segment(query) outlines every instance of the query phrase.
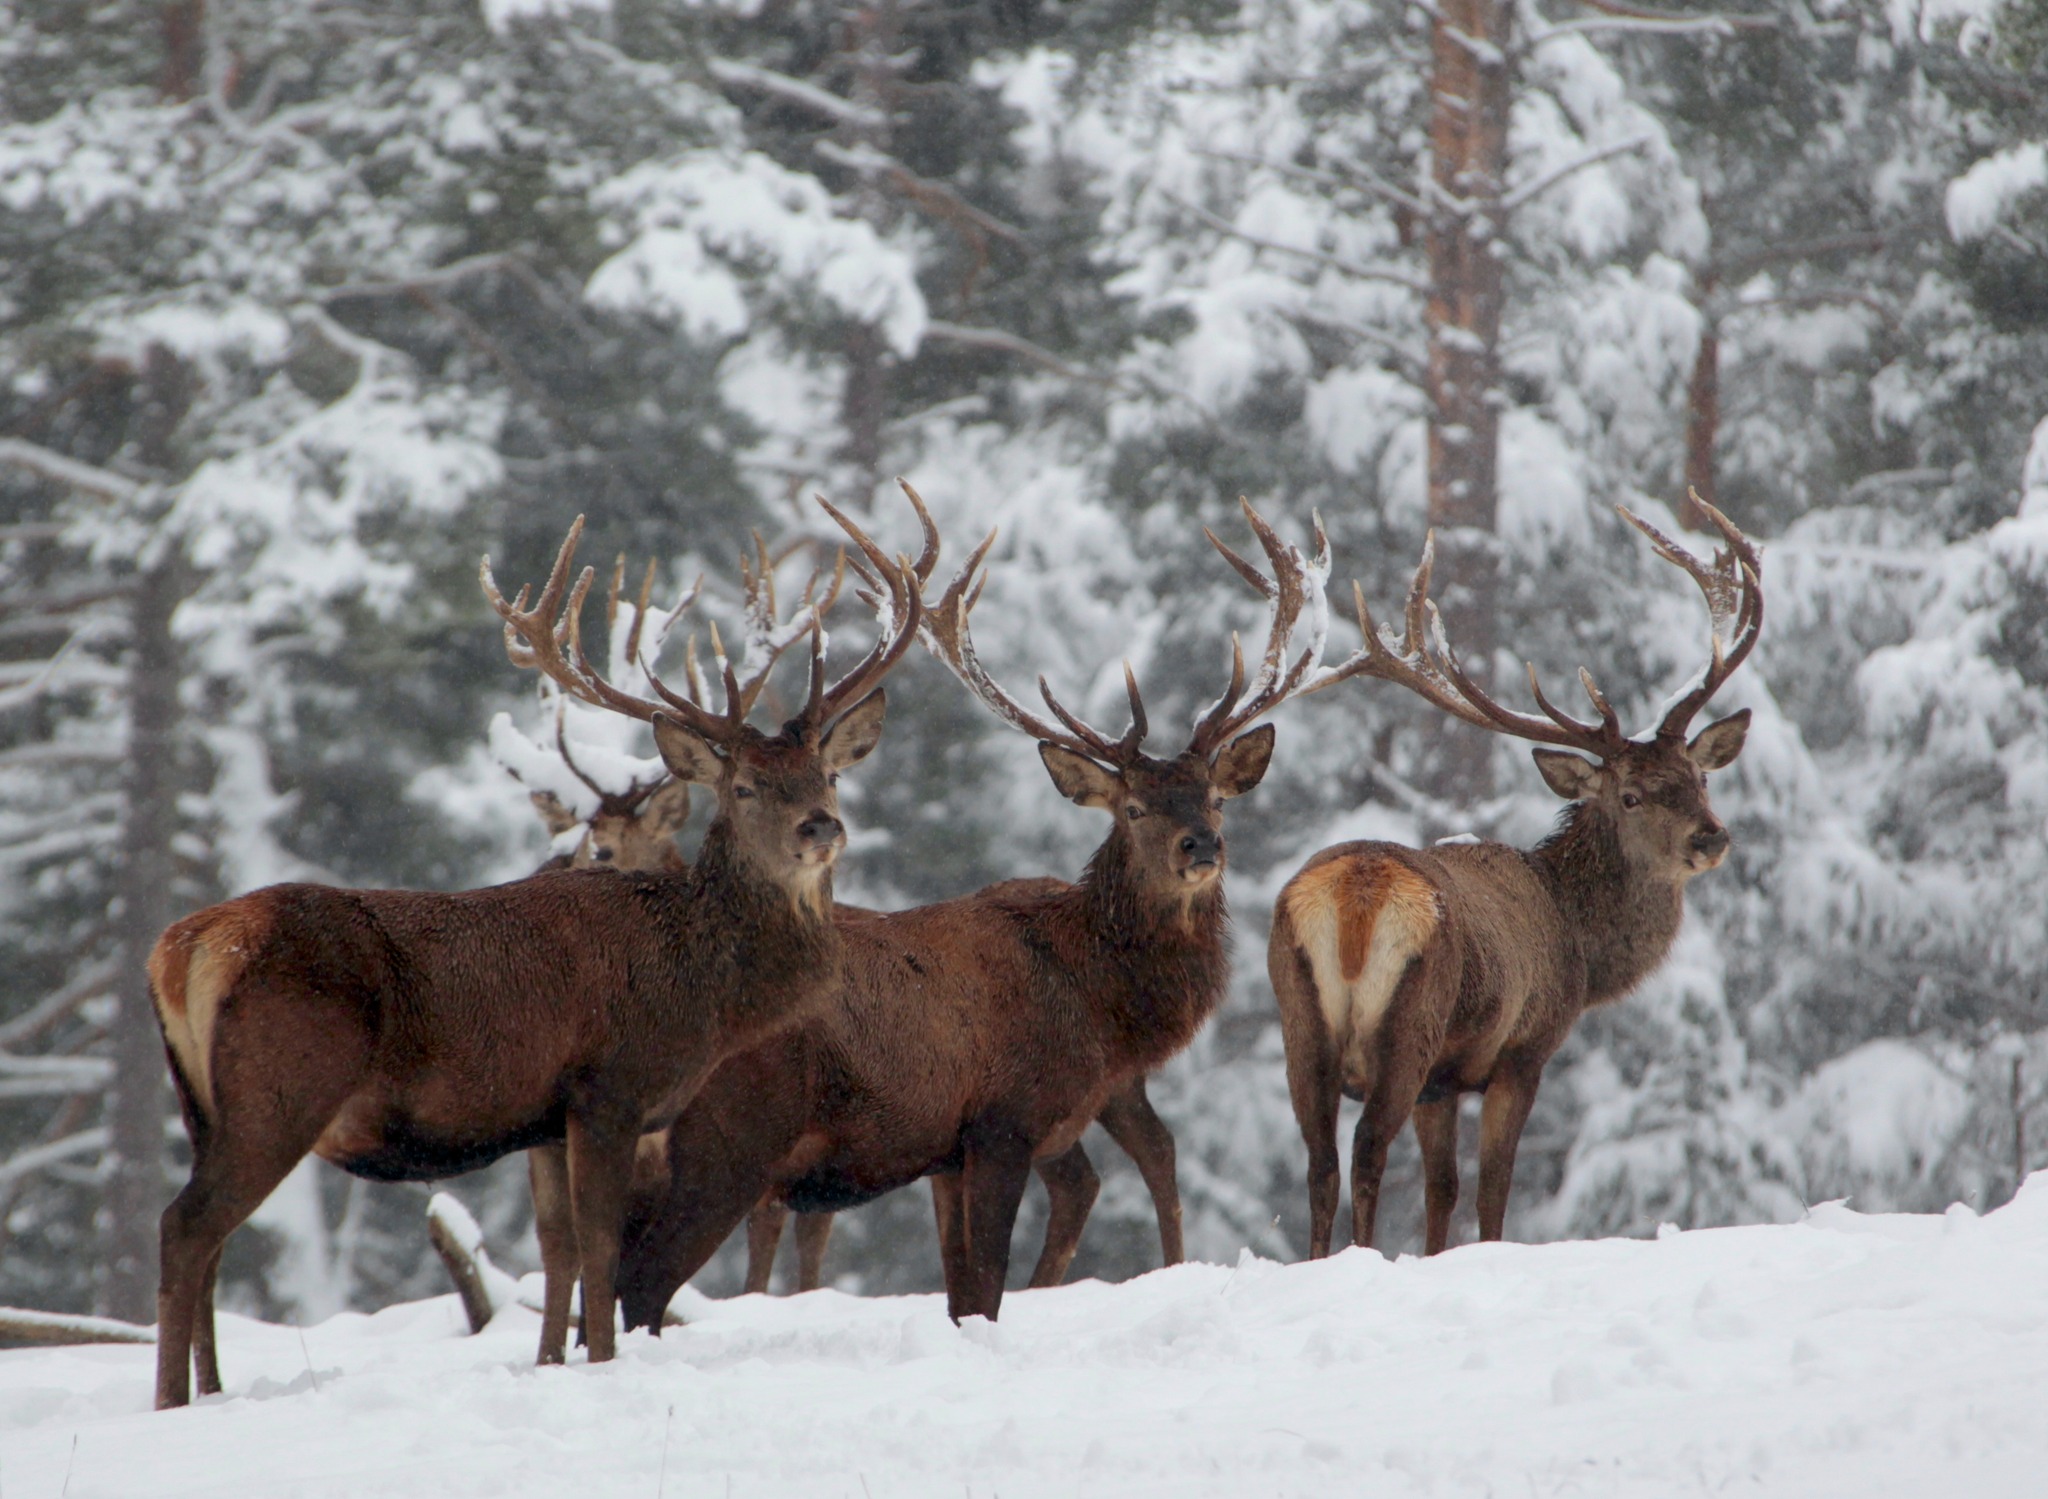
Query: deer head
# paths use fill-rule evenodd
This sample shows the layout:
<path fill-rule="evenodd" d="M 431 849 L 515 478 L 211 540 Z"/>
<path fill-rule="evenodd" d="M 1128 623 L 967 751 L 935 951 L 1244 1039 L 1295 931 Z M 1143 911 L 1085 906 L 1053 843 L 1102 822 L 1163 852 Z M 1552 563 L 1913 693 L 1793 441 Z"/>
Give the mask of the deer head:
<path fill-rule="evenodd" d="M 1692 576 L 1706 599 L 1710 621 L 1709 661 L 1694 682 L 1670 704 L 1654 730 L 1633 738 L 1624 734 L 1615 711 L 1586 670 L 1578 674 L 1599 721 L 1580 721 L 1558 710 L 1544 694 L 1532 664 L 1527 677 L 1542 718 L 1502 707 L 1472 681 L 1456 658 L 1429 593 L 1434 539 L 1427 541 L 1407 597 L 1404 637 L 1397 643 L 1377 629 L 1354 582 L 1354 594 L 1364 643 L 1353 657 L 1312 684 L 1311 692 L 1358 674 L 1399 683 L 1451 715 L 1478 727 L 1536 742 L 1533 756 L 1546 785 L 1569 801 L 1589 807 L 1612 823 L 1630 865 L 1679 882 L 1719 865 L 1730 845 L 1728 832 L 1709 804 L 1705 775 L 1732 763 L 1742 750 L 1751 714 L 1745 709 L 1712 723 L 1688 740 L 1690 721 L 1744 661 L 1758 639 L 1763 615 L 1759 554 L 1724 514 L 1694 497 L 1727 544 L 1705 564 L 1625 508 L 1618 512 L 1648 538 L 1659 556 Z"/>
<path fill-rule="evenodd" d="M 975 652 L 968 622 L 985 578 L 982 567 L 995 535 L 985 539 L 935 602 L 925 606 L 924 642 L 999 719 L 1039 741 L 1039 753 L 1058 791 L 1079 805 L 1105 810 L 1113 820 L 1108 849 L 1143 889 L 1160 901 L 1185 903 L 1216 887 L 1225 869 L 1224 804 L 1258 785 L 1271 761 L 1274 730 L 1247 727 L 1301 689 L 1317 667 L 1324 634 L 1322 581 L 1328 572 L 1327 546 L 1317 526 L 1318 550 L 1313 562 L 1284 541 L 1246 503 L 1243 509 L 1274 570 L 1270 579 L 1210 535 L 1211 542 L 1271 604 L 1267 644 L 1249 687 L 1242 652 L 1233 637 L 1233 666 L 1226 691 L 1198 720 L 1185 748 L 1166 759 L 1144 753 L 1149 727 L 1137 680 L 1127 662 L 1123 670 L 1131 717 L 1127 731 L 1112 739 L 1061 705 L 1042 676 L 1039 691 L 1056 723 L 1027 710 L 990 678 Z M 921 586 L 928 582 L 937 554 L 931 545 L 914 570 Z M 1294 636 L 1306 617 L 1316 625 L 1306 648 L 1294 656 Z M 934 534 L 920 498 L 905 484 L 931 538 Z"/>
<path fill-rule="evenodd" d="M 774 621 L 772 585 L 747 567 L 750 631 L 762 623 L 761 594 L 770 623 L 756 644 L 760 658 L 742 681 L 713 629 L 712 652 L 723 690 L 723 707 L 716 712 L 703 705 L 708 694 L 692 653 L 687 691 L 670 689 L 642 659 L 637 662 L 656 698 L 622 690 L 591 664 L 582 644 L 580 615 L 594 576 L 589 568 L 568 581 L 584 520 L 573 524 L 537 601 L 526 587 L 509 603 L 497 589 L 486 557 L 479 572 L 486 596 L 505 623 L 507 652 L 515 665 L 541 671 L 570 699 L 650 723 L 662 762 L 677 780 L 707 787 L 717 800 L 717 814 L 706 841 L 705 859 L 734 858 L 819 910 L 829 897 L 829 872 L 846 842 L 835 790 L 840 772 L 868 756 L 879 740 L 887 702 L 879 682 L 903 655 L 917 630 L 921 604 L 906 562 L 889 559 L 852 521 L 826 507 L 862 551 L 887 598 L 878 639 L 868 654 L 834 684 L 826 686 L 823 614 L 837 592 L 837 577 L 824 600 L 813 598 L 817 577 L 790 621 Z M 747 722 L 777 660 L 804 639 L 810 643 L 809 691 L 802 709 L 773 734 Z"/>

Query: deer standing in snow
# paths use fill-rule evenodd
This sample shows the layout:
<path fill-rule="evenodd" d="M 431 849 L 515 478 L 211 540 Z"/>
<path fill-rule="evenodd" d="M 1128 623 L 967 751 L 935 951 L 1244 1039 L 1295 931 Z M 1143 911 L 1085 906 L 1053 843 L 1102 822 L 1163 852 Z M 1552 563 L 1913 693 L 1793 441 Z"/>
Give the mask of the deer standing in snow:
<path fill-rule="evenodd" d="M 1727 545 L 1707 566 L 1626 510 L 1621 513 L 1700 586 L 1710 611 L 1710 661 L 1696 682 L 1673 702 L 1651 735 L 1631 739 L 1588 673 L 1579 674 L 1599 721 L 1581 722 L 1554 708 L 1528 669 L 1541 717 L 1502 708 L 1461 669 L 1428 598 L 1432 552 L 1427 545 L 1407 598 L 1405 639 L 1383 638 L 1357 594 L 1362 649 L 1310 690 L 1359 675 L 1397 682 L 1463 722 L 1530 741 L 1544 783 L 1570 803 L 1556 831 L 1526 852 L 1494 841 L 1416 849 L 1378 841 L 1343 844 L 1319 852 L 1279 893 L 1268 967 L 1281 1014 L 1291 1098 L 1308 1151 L 1312 1257 L 1328 1253 L 1338 1196 L 1337 1116 L 1340 1093 L 1365 1103 L 1352 1148 L 1353 1243 L 1372 1244 L 1379 1186 L 1389 1145 L 1412 1110 L 1424 1163 L 1427 1252 L 1444 1248 L 1458 1191 L 1456 1132 L 1459 1094 L 1483 1093 L 1478 1211 L 1482 1239 L 1501 1238 L 1516 1151 L 1545 1064 L 1587 1008 L 1622 998 L 1662 963 L 1680 927 L 1686 883 L 1723 862 L 1730 836 L 1709 805 L 1705 776 L 1736 760 L 1751 717 L 1746 708 L 1685 738 L 1691 720 L 1752 651 L 1763 621 L 1759 555 L 1723 514 L 1702 506 Z"/>
<path fill-rule="evenodd" d="M 926 643 L 1001 720 L 1038 740 L 1041 760 L 1065 797 L 1109 814 L 1112 829 L 1078 881 L 1018 880 L 922 908 L 840 921 L 842 986 L 812 1022 L 727 1063 L 671 1128 L 672 1188 L 653 1219 L 630 1229 L 619 1285 L 628 1326 L 657 1326 L 670 1298 L 766 1191 L 799 1210 L 838 1210 L 931 1175 L 952 1315 L 998 1315 L 1017 1205 L 1034 1162 L 1071 1162 L 1081 1133 L 1113 1097 L 1185 1047 L 1222 999 L 1228 976 L 1223 806 L 1259 783 L 1271 758 L 1273 729 L 1250 725 L 1300 691 L 1320 662 L 1325 549 L 1311 562 L 1246 509 L 1275 572 L 1271 579 L 1227 552 L 1272 604 L 1266 650 L 1249 684 L 1239 653 L 1227 688 L 1171 759 L 1144 754 L 1148 726 L 1135 678 L 1125 672 L 1132 724 L 1120 737 L 1101 733 L 1062 707 L 1041 682 L 1050 721 L 1019 704 L 982 669 L 967 628 L 991 536 L 926 612 Z M 928 578 L 937 552 L 930 529 L 915 575 Z M 1305 619 L 1311 641 L 1295 654 Z"/>
<path fill-rule="evenodd" d="M 838 684 L 826 688 L 821 629 L 812 625 L 809 697 L 799 714 L 772 736 L 750 726 L 740 685 L 727 669 L 723 713 L 655 683 L 654 700 L 621 690 L 592 667 L 581 646 L 580 614 L 593 574 L 569 583 L 580 518 L 533 607 L 501 597 L 485 563 L 481 577 L 516 665 L 541 669 L 575 699 L 648 722 L 670 773 L 713 790 L 718 809 L 694 868 L 638 876 L 591 870 L 556 870 L 490 889 L 447 894 L 286 885 L 255 891 L 172 924 L 149 956 L 152 992 L 194 1157 L 191 1178 L 162 1216 L 157 1405 L 186 1403 L 195 1355 L 202 1394 L 220 1389 L 211 1300 L 224 1240 L 309 1151 L 363 1177 L 437 1180 L 546 1141 L 565 1140 L 592 1361 L 613 1357 L 617 1248 L 637 1141 L 677 1114 L 722 1059 L 804 1019 L 833 991 L 839 940 L 831 919 L 832 869 L 844 841 L 833 782 L 875 748 L 886 706 L 879 683 L 915 636 L 922 601 L 908 572 L 875 553 L 893 605 L 877 644 Z"/>

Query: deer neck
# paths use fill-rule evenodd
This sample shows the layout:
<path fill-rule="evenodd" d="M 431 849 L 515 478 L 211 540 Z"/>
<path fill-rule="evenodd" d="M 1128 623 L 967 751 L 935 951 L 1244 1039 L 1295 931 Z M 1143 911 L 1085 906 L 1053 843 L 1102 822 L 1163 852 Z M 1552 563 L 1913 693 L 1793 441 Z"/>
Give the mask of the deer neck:
<path fill-rule="evenodd" d="M 1569 806 L 1556 830 L 1529 854 L 1530 861 L 1544 877 L 1563 922 L 1565 937 L 1584 966 L 1588 1007 L 1623 997 L 1664 961 L 1683 918 L 1683 883 L 1629 858 L 1610 814 L 1589 801 Z"/>
<path fill-rule="evenodd" d="M 822 965 L 837 971 L 836 929 L 830 918 L 833 900 L 831 866 L 803 871 L 796 880 L 771 874 L 742 850 L 730 826 L 718 820 L 706 831 L 695 865 L 680 876 L 694 884 L 699 901 L 712 913 L 713 925 L 725 932 L 743 967 L 762 983 L 787 982 Z"/>
<path fill-rule="evenodd" d="M 1088 992 L 1098 997 L 1106 1042 L 1124 1067 L 1151 1068 L 1181 1050 L 1222 1001 L 1229 973 L 1228 915 L 1220 879 L 1192 897 L 1163 899 L 1135 875 L 1124 839 L 1113 835 L 1092 857 L 1071 897 L 1084 927 L 1080 977 Z"/>

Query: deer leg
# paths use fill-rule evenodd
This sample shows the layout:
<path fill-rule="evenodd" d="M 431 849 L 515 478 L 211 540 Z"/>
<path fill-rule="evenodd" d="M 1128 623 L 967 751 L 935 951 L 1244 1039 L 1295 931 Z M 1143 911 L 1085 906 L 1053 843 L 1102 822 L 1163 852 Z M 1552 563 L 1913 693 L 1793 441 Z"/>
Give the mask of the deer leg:
<path fill-rule="evenodd" d="M 947 1291 L 949 1316 L 956 1322 L 968 1314 L 968 1278 L 965 1257 L 963 1176 L 959 1172 L 931 1175 L 930 1180 L 943 1275 Z"/>
<path fill-rule="evenodd" d="M 157 1409 L 188 1404 L 195 1347 L 200 1351 L 202 1392 L 220 1388 L 211 1291 L 223 1244 L 303 1157 L 319 1130 L 301 1138 L 292 1136 L 232 1135 L 217 1127 L 211 1133 L 212 1148 L 200 1147 L 191 1179 L 162 1214 L 160 1237 Z M 229 1151 L 224 1142 L 248 1138 L 260 1154 Z"/>
<path fill-rule="evenodd" d="M 798 1271 L 797 1288 L 800 1293 L 815 1290 L 822 1286 L 822 1268 L 833 1226 L 834 1214 L 827 1212 L 797 1214 L 794 1232 L 798 1254 Z"/>
<path fill-rule="evenodd" d="M 216 1106 L 201 1119 L 179 1085 L 195 1153 L 190 1177 L 161 1218 L 156 1406 L 161 1409 L 189 1403 L 194 1353 L 199 1354 L 202 1393 L 220 1389 L 212 1297 L 220 1254 L 227 1239 L 306 1155 L 354 1088 L 368 1042 L 356 1028 L 334 1014 L 303 1006 L 299 1012 L 313 1027 L 306 1041 L 327 1061 L 327 1070 L 296 1090 L 280 1090 L 260 1073 L 261 1057 L 245 1062 L 233 1051 L 216 1052 L 212 1094 Z M 259 988 L 232 992 L 224 1004 L 265 992 Z"/>
<path fill-rule="evenodd" d="M 1407 1122 L 1428 1077 L 1429 1053 L 1422 1047 L 1395 1045 L 1390 1037 L 1382 1039 L 1373 1081 L 1354 1135 L 1351 1171 L 1354 1246 L 1372 1247 L 1375 1236 L 1377 1201 L 1389 1148 Z M 1389 1033 L 1398 1032 L 1398 1027 L 1389 1027 Z"/>
<path fill-rule="evenodd" d="M 1050 1208 L 1044 1246 L 1029 1283 L 1033 1288 L 1058 1286 L 1064 1280 L 1076 1252 L 1086 1220 L 1100 1191 L 1100 1180 L 1079 1142 L 1060 1155 L 1036 1163 L 1035 1169 L 1047 1188 Z"/>
<path fill-rule="evenodd" d="M 788 1209 L 772 1194 L 763 1197 L 749 1213 L 747 1223 L 748 1247 L 748 1266 L 744 1290 L 750 1294 L 766 1294 L 769 1290 L 775 1260 L 788 1216 Z"/>
<path fill-rule="evenodd" d="M 583 1328 L 591 1363 L 610 1361 L 616 1354 L 615 1288 L 619 1265 L 619 1249 L 639 1131 L 637 1119 L 625 1125 L 609 1124 L 572 1113 L 567 1126 L 567 1151 L 573 1230 L 579 1256 L 583 1291 Z"/>
<path fill-rule="evenodd" d="M 215 1291 L 222 1251 L 217 1249 L 208 1262 L 200 1294 L 194 1325 L 193 1361 L 196 1373 L 197 1392 L 201 1397 L 221 1393 L 222 1387 L 218 1364 L 215 1320 L 213 1314 Z"/>
<path fill-rule="evenodd" d="M 1004 1123 L 987 1123 L 968 1132 L 962 1176 L 963 1217 L 962 1236 L 969 1294 L 965 1313 L 997 1320 L 1007 1277 L 1010 1242 L 1023 1192 L 1032 1168 L 1032 1144 L 1018 1131 Z"/>
<path fill-rule="evenodd" d="M 1447 1247 L 1450 1223 L 1459 1192 L 1457 1145 L 1459 1097 L 1454 1091 L 1444 1097 L 1418 1103 L 1412 1114 L 1423 1162 L 1426 1209 L 1425 1254 L 1434 1255 Z"/>
<path fill-rule="evenodd" d="M 1152 1197 L 1160 1235 L 1163 1265 L 1179 1264 L 1184 1257 L 1181 1204 L 1177 1184 L 1177 1148 L 1173 1135 L 1151 1106 L 1142 1074 L 1125 1088 L 1111 1095 L 1098 1117 L 1106 1132 L 1136 1163 Z M 1331 1146 L 1334 1155 L 1334 1127 Z"/>
<path fill-rule="evenodd" d="M 1481 1117 L 1480 1168 L 1478 1203 L 1480 1240 L 1497 1241 L 1503 1237 L 1505 1215 L 1520 1136 L 1535 1100 L 1542 1064 L 1540 1060 L 1532 1064 L 1498 1066 L 1486 1087 Z"/>
<path fill-rule="evenodd" d="M 729 1128 L 729 1121 L 716 1110 L 691 1110 L 672 1129 L 669 1145 L 670 1185 L 655 1214 L 634 1237 L 620 1266 L 619 1289 L 627 1328 L 649 1327 L 658 1332 L 675 1292 L 704 1266 L 774 1185 L 774 1169 L 795 1143 L 802 1121 L 751 1116 L 746 1131 Z"/>
<path fill-rule="evenodd" d="M 569 1317 L 579 1264 L 566 1144 L 546 1144 L 528 1150 L 529 1176 L 544 1279 L 543 1311 L 537 1358 L 538 1365 L 565 1363 Z"/>
<path fill-rule="evenodd" d="M 1329 1032 L 1307 960 L 1299 950 L 1284 919 L 1277 918 L 1269 951 L 1269 971 L 1281 1016 L 1289 1094 L 1308 1155 L 1309 1257 L 1324 1258 L 1330 1251 L 1341 1181 L 1337 1131 L 1341 1084 L 1336 1040 Z"/>

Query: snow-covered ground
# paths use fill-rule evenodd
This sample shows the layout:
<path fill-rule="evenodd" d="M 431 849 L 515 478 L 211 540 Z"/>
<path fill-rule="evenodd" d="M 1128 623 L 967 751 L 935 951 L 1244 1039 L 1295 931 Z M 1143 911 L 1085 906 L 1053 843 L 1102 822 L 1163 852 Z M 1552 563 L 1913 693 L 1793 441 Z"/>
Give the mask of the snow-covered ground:
<path fill-rule="evenodd" d="M 295 1329 L 226 1318 L 222 1361 L 230 1393 L 177 1414 L 150 1414 L 151 1350 L 132 1346 L 0 1352 L 0 1491 L 9 1499 L 137 1499 L 148 1495 L 609 1496 L 945 1496 L 1432 1494 L 1521 1497 L 1714 1494 L 2015 1496 L 2048 1493 L 2048 1173 L 1990 1216 L 1866 1216 L 1828 1205 L 1800 1224 L 1665 1234 L 1660 1240 L 1464 1247 L 1430 1262 L 1349 1252 L 1318 1264 L 1187 1265 L 1120 1285 L 1089 1283 L 1008 1297 L 1002 1323 L 952 1327 L 938 1298 L 748 1297 L 718 1303 L 683 1293 L 689 1327 L 629 1338 L 611 1368 L 530 1368 L 537 1319 L 517 1308 L 468 1338 L 453 1296 Z"/>

